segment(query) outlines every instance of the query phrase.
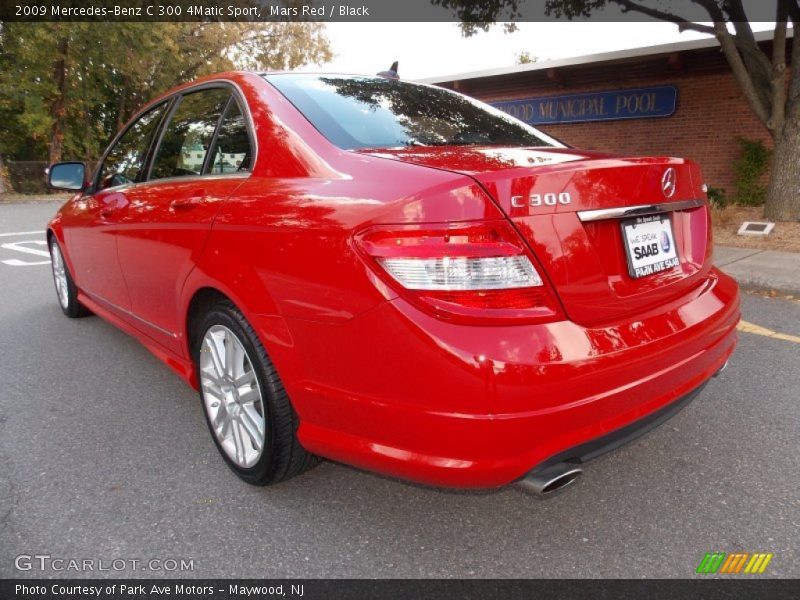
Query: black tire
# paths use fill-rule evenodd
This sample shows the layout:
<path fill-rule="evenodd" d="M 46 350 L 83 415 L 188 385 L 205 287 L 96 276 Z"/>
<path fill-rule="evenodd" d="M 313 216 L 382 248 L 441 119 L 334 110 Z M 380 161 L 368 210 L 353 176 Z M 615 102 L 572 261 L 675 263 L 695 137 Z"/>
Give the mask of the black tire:
<path fill-rule="evenodd" d="M 214 430 L 204 396 L 202 385 L 199 394 L 209 432 L 219 452 L 230 469 L 247 483 L 260 486 L 274 484 L 291 478 L 316 465 L 320 460 L 301 446 L 296 435 L 299 421 L 277 372 L 253 328 L 232 302 L 224 300 L 213 305 L 199 320 L 198 326 L 193 328 L 197 333 L 191 344 L 197 381 L 201 381 L 200 353 L 205 335 L 213 326 L 223 326 L 233 333 L 244 348 L 251 362 L 261 392 L 264 409 L 265 438 L 261 455 L 257 462 L 247 469 L 236 464 L 224 450 Z"/>
<path fill-rule="evenodd" d="M 78 289 L 74 281 L 67 265 L 63 258 L 63 253 L 55 237 L 51 237 L 49 245 L 49 249 L 51 257 L 51 263 L 55 287 L 56 287 L 57 298 L 62 311 L 67 317 L 74 318 L 81 318 L 92 314 L 90 310 L 81 304 L 78 300 Z M 60 264 L 63 269 L 63 276 L 62 280 L 66 294 L 62 295 L 59 290 L 59 274 L 57 273 L 59 266 L 59 256 L 60 258 Z"/>

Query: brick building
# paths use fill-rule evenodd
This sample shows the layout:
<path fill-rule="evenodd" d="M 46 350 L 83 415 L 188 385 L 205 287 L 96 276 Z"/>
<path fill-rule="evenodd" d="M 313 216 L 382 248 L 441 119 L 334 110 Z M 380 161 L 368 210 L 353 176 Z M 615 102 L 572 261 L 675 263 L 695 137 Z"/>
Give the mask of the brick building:
<path fill-rule="evenodd" d="M 567 143 L 578 147 L 622 154 L 683 156 L 700 162 L 709 186 L 724 188 L 730 195 L 734 190 L 733 165 L 742 152 L 736 136 L 771 143 L 768 132 L 751 111 L 737 85 L 716 40 L 712 38 L 592 55 L 426 79 L 421 81 L 453 89 L 497 106 Z M 755 34 L 763 48 L 771 53 L 771 31 Z"/>

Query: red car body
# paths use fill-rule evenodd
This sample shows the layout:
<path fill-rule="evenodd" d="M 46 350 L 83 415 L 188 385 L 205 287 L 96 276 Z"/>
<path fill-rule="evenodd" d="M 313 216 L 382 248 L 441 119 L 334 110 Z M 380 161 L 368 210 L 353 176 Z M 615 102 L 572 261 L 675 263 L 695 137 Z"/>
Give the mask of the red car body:
<path fill-rule="evenodd" d="M 359 467 L 430 484 L 460 487 L 492 487 L 510 483 L 542 464 L 656 416 L 699 388 L 725 364 L 735 345 L 739 308 L 737 284 L 713 267 L 709 213 L 700 169 L 690 161 L 672 158 L 625 158 L 565 148 L 513 148 L 470 146 L 419 147 L 353 151 L 336 147 L 285 97 L 257 73 L 226 73 L 177 88 L 165 96 L 220 80 L 231 84 L 249 109 L 257 149 L 250 173 L 147 182 L 71 198 L 51 221 L 48 234 L 57 237 L 86 307 L 134 336 L 196 389 L 197 382 L 189 348 L 190 315 L 210 289 L 229 297 L 253 325 L 277 369 L 300 420 L 297 437 L 309 452 Z M 433 239 L 443 231 L 466 230 L 474 226 L 521 248 L 545 280 L 530 311 L 514 300 L 486 316 L 480 303 L 451 311 L 448 297 L 425 298 L 404 289 L 374 262 L 406 235 Z M 656 202 L 669 212 L 680 265 L 636 280 L 628 274 L 619 220 L 594 211 L 623 209 Z M 571 203 L 540 202 L 549 193 L 568 193 Z M 669 199 L 662 188 L 666 168 L 675 170 Z"/>

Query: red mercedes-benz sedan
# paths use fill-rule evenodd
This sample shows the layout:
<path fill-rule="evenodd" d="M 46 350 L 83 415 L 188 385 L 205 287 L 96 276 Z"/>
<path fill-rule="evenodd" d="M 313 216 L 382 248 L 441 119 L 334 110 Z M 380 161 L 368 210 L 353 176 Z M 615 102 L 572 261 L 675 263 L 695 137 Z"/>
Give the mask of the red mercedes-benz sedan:
<path fill-rule="evenodd" d="M 706 190 L 698 165 L 684 159 L 624 157 L 576 150 L 486 105 L 447 90 L 384 78 L 337 75 L 225 73 L 178 87 L 145 107 L 113 141 L 92 174 L 80 163 L 57 163 L 49 169 L 50 186 L 77 191 L 51 222 L 47 233 L 59 303 L 67 317 L 96 313 L 134 336 L 199 391 L 212 437 L 228 465 L 250 484 L 274 483 L 297 474 L 323 457 L 429 484 L 460 487 L 494 487 L 517 481 L 538 494 L 558 489 L 579 475 L 580 464 L 649 430 L 676 412 L 724 367 L 735 346 L 739 306 L 737 285 L 714 267 Z"/>

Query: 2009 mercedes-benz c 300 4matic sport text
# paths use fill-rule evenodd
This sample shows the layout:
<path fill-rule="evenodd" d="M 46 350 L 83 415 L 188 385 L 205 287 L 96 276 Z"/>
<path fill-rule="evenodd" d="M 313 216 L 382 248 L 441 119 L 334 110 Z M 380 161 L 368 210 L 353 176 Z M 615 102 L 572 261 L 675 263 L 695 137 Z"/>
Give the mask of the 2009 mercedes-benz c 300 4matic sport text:
<path fill-rule="evenodd" d="M 515 482 L 542 494 L 575 479 L 582 463 L 654 427 L 691 399 L 725 364 L 735 345 L 739 306 L 737 285 L 711 265 L 711 230 L 704 183 L 698 165 L 683 159 L 622 157 L 576 150 L 488 106 L 443 89 L 383 78 L 338 75 L 226 73 L 179 87 L 145 107 L 114 140 L 91 175 L 81 163 L 57 163 L 49 169 L 50 186 L 77 191 L 49 224 L 48 235 L 58 299 L 68 317 L 96 313 L 134 336 L 199 391 L 211 434 L 227 464 L 242 478 L 254 484 L 274 483 L 300 473 L 320 456 L 419 482 L 453 487 L 493 487 Z"/>

